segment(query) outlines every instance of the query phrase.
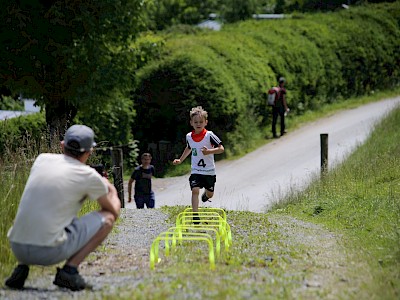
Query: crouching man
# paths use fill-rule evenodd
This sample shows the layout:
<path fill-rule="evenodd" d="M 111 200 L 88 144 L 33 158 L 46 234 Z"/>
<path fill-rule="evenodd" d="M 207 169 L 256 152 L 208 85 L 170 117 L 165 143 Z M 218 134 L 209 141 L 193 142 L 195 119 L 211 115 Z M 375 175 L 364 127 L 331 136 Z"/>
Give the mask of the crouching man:
<path fill-rule="evenodd" d="M 15 289 L 22 289 L 29 272 L 29 265 L 38 265 L 47 266 L 66 261 L 63 268 L 58 268 L 53 284 L 75 291 L 83 290 L 89 286 L 78 272 L 79 264 L 107 237 L 120 213 L 120 202 L 115 188 L 109 181 L 98 174 L 96 170 L 85 164 L 95 147 L 94 134 L 92 129 L 84 125 L 73 125 L 66 131 L 64 139 L 61 143 L 63 154 L 57 154 L 43 153 L 38 156 L 33 165 L 20 202 L 14 223 L 8 234 L 11 248 L 19 263 L 5 283 L 9 287 Z M 86 198 L 97 200 L 101 209 L 78 218 L 77 214 Z"/>

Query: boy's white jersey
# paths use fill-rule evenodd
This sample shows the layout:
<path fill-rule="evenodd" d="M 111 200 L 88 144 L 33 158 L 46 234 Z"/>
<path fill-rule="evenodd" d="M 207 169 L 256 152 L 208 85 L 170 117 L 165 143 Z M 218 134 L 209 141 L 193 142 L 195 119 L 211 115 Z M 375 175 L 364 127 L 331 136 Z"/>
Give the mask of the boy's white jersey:
<path fill-rule="evenodd" d="M 201 140 L 197 142 L 193 139 L 192 132 L 188 133 L 186 136 L 187 145 L 191 150 L 191 174 L 216 175 L 215 168 L 214 154 L 203 155 L 201 150 L 204 146 L 209 149 L 217 147 L 221 144 L 221 140 L 211 131 L 206 131 L 205 135 Z"/>

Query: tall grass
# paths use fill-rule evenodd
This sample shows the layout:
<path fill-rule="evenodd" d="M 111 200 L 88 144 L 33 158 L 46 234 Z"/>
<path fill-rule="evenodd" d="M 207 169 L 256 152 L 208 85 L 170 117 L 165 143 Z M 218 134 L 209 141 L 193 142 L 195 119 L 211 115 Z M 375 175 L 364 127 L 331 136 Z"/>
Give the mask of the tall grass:
<path fill-rule="evenodd" d="M 16 151 L 13 151 L 6 147 L 6 150 L 0 160 L 0 187 L 0 213 L 2 217 L 0 224 L 0 263 L 2 267 L 0 271 L 1 278 L 4 274 L 8 274 L 16 261 L 10 249 L 7 237 L 7 233 L 12 224 L 15 217 L 20 199 L 24 189 L 25 184 L 29 175 L 32 164 L 36 156 L 42 151 L 49 150 L 48 146 L 39 143 L 32 140 L 24 140 Z"/>
<path fill-rule="evenodd" d="M 375 129 L 365 144 L 361 146 L 343 163 L 328 174 L 324 180 L 315 182 L 303 192 L 292 195 L 283 203 L 278 211 L 281 211 L 325 224 L 332 229 L 340 230 L 348 237 L 352 250 L 357 251 L 357 255 L 370 265 L 375 281 L 373 285 L 377 293 L 382 292 L 382 296 L 389 298 L 399 296 L 400 290 L 400 144 L 400 106 L 384 120 Z"/>

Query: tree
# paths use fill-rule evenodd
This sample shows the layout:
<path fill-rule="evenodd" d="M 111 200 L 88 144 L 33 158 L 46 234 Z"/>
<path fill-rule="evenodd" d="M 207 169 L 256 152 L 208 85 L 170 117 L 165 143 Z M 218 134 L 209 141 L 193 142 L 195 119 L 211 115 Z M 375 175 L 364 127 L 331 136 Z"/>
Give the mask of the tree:
<path fill-rule="evenodd" d="M 242 0 L 224 0 L 223 3 L 222 15 L 225 20 L 230 23 L 245 20 L 251 18 L 252 14 L 253 14 L 257 11 L 257 7 L 258 1 L 256 0 L 240 1 Z"/>
<path fill-rule="evenodd" d="M 136 65 L 135 57 L 130 46 L 140 27 L 139 14 L 142 0 L 58 0 L 54 1 L 38 0 L 10 0 L 0 2 L 0 15 L 3 23 L 0 35 L 0 86 L 4 86 L 14 93 L 20 93 L 35 98 L 40 106 L 45 107 L 46 121 L 52 130 L 63 132 L 78 111 L 88 111 L 94 106 L 100 106 L 113 100 L 115 92 L 124 93 L 132 86 L 132 75 Z"/>

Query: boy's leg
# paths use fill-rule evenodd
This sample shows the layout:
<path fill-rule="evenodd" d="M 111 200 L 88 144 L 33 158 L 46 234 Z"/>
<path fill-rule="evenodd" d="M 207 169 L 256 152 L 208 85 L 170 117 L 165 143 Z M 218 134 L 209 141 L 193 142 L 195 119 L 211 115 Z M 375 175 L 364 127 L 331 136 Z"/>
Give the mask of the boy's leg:
<path fill-rule="evenodd" d="M 204 180 L 203 185 L 204 183 L 205 190 L 202 196 L 202 201 L 205 202 L 209 201 L 209 199 L 213 197 L 216 180 L 216 175 L 204 175 Z"/>
<path fill-rule="evenodd" d="M 192 199 L 191 197 L 192 203 L 192 208 L 193 212 L 198 212 L 199 202 L 199 195 L 200 189 L 199 187 L 196 187 L 192 188 Z"/>
<path fill-rule="evenodd" d="M 192 205 L 192 211 L 196 213 L 193 214 L 193 221 L 195 225 L 199 224 L 200 223 L 200 219 L 197 213 L 198 212 L 199 202 L 199 196 L 201 185 L 201 176 L 197 174 L 192 174 L 189 178 L 189 182 L 192 193 L 191 199 Z"/>
<path fill-rule="evenodd" d="M 138 196 L 140 195 L 135 195 L 134 197 L 137 209 L 143 209 L 146 201 L 144 195 L 142 196 L 143 195 Z"/>
<path fill-rule="evenodd" d="M 154 192 L 151 192 L 151 194 L 146 196 L 146 207 L 149 208 L 154 208 L 155 206 L 155 199 Z"/>
<path fill-rule="evenodd" d="M 193 223 L 196 225 L 200 224 L 200 219 L 197 212 L 198 212 L 199 202 L 199 195 L 200 189 L 199 187 L 196 187 L 192 188 L 192 199 L 191 197 L 192 203 L 192 211 L 194 212 L 193 217 Z"/>
<path fill-rule="evenodd" d="M 202 202 L 206 202 L 208 201 L 212 202 L 209 199 L 213 197 L 214 193 L 214 192 L 207 190 L 206 188 L 204 192 L 202 195 Z"/>

